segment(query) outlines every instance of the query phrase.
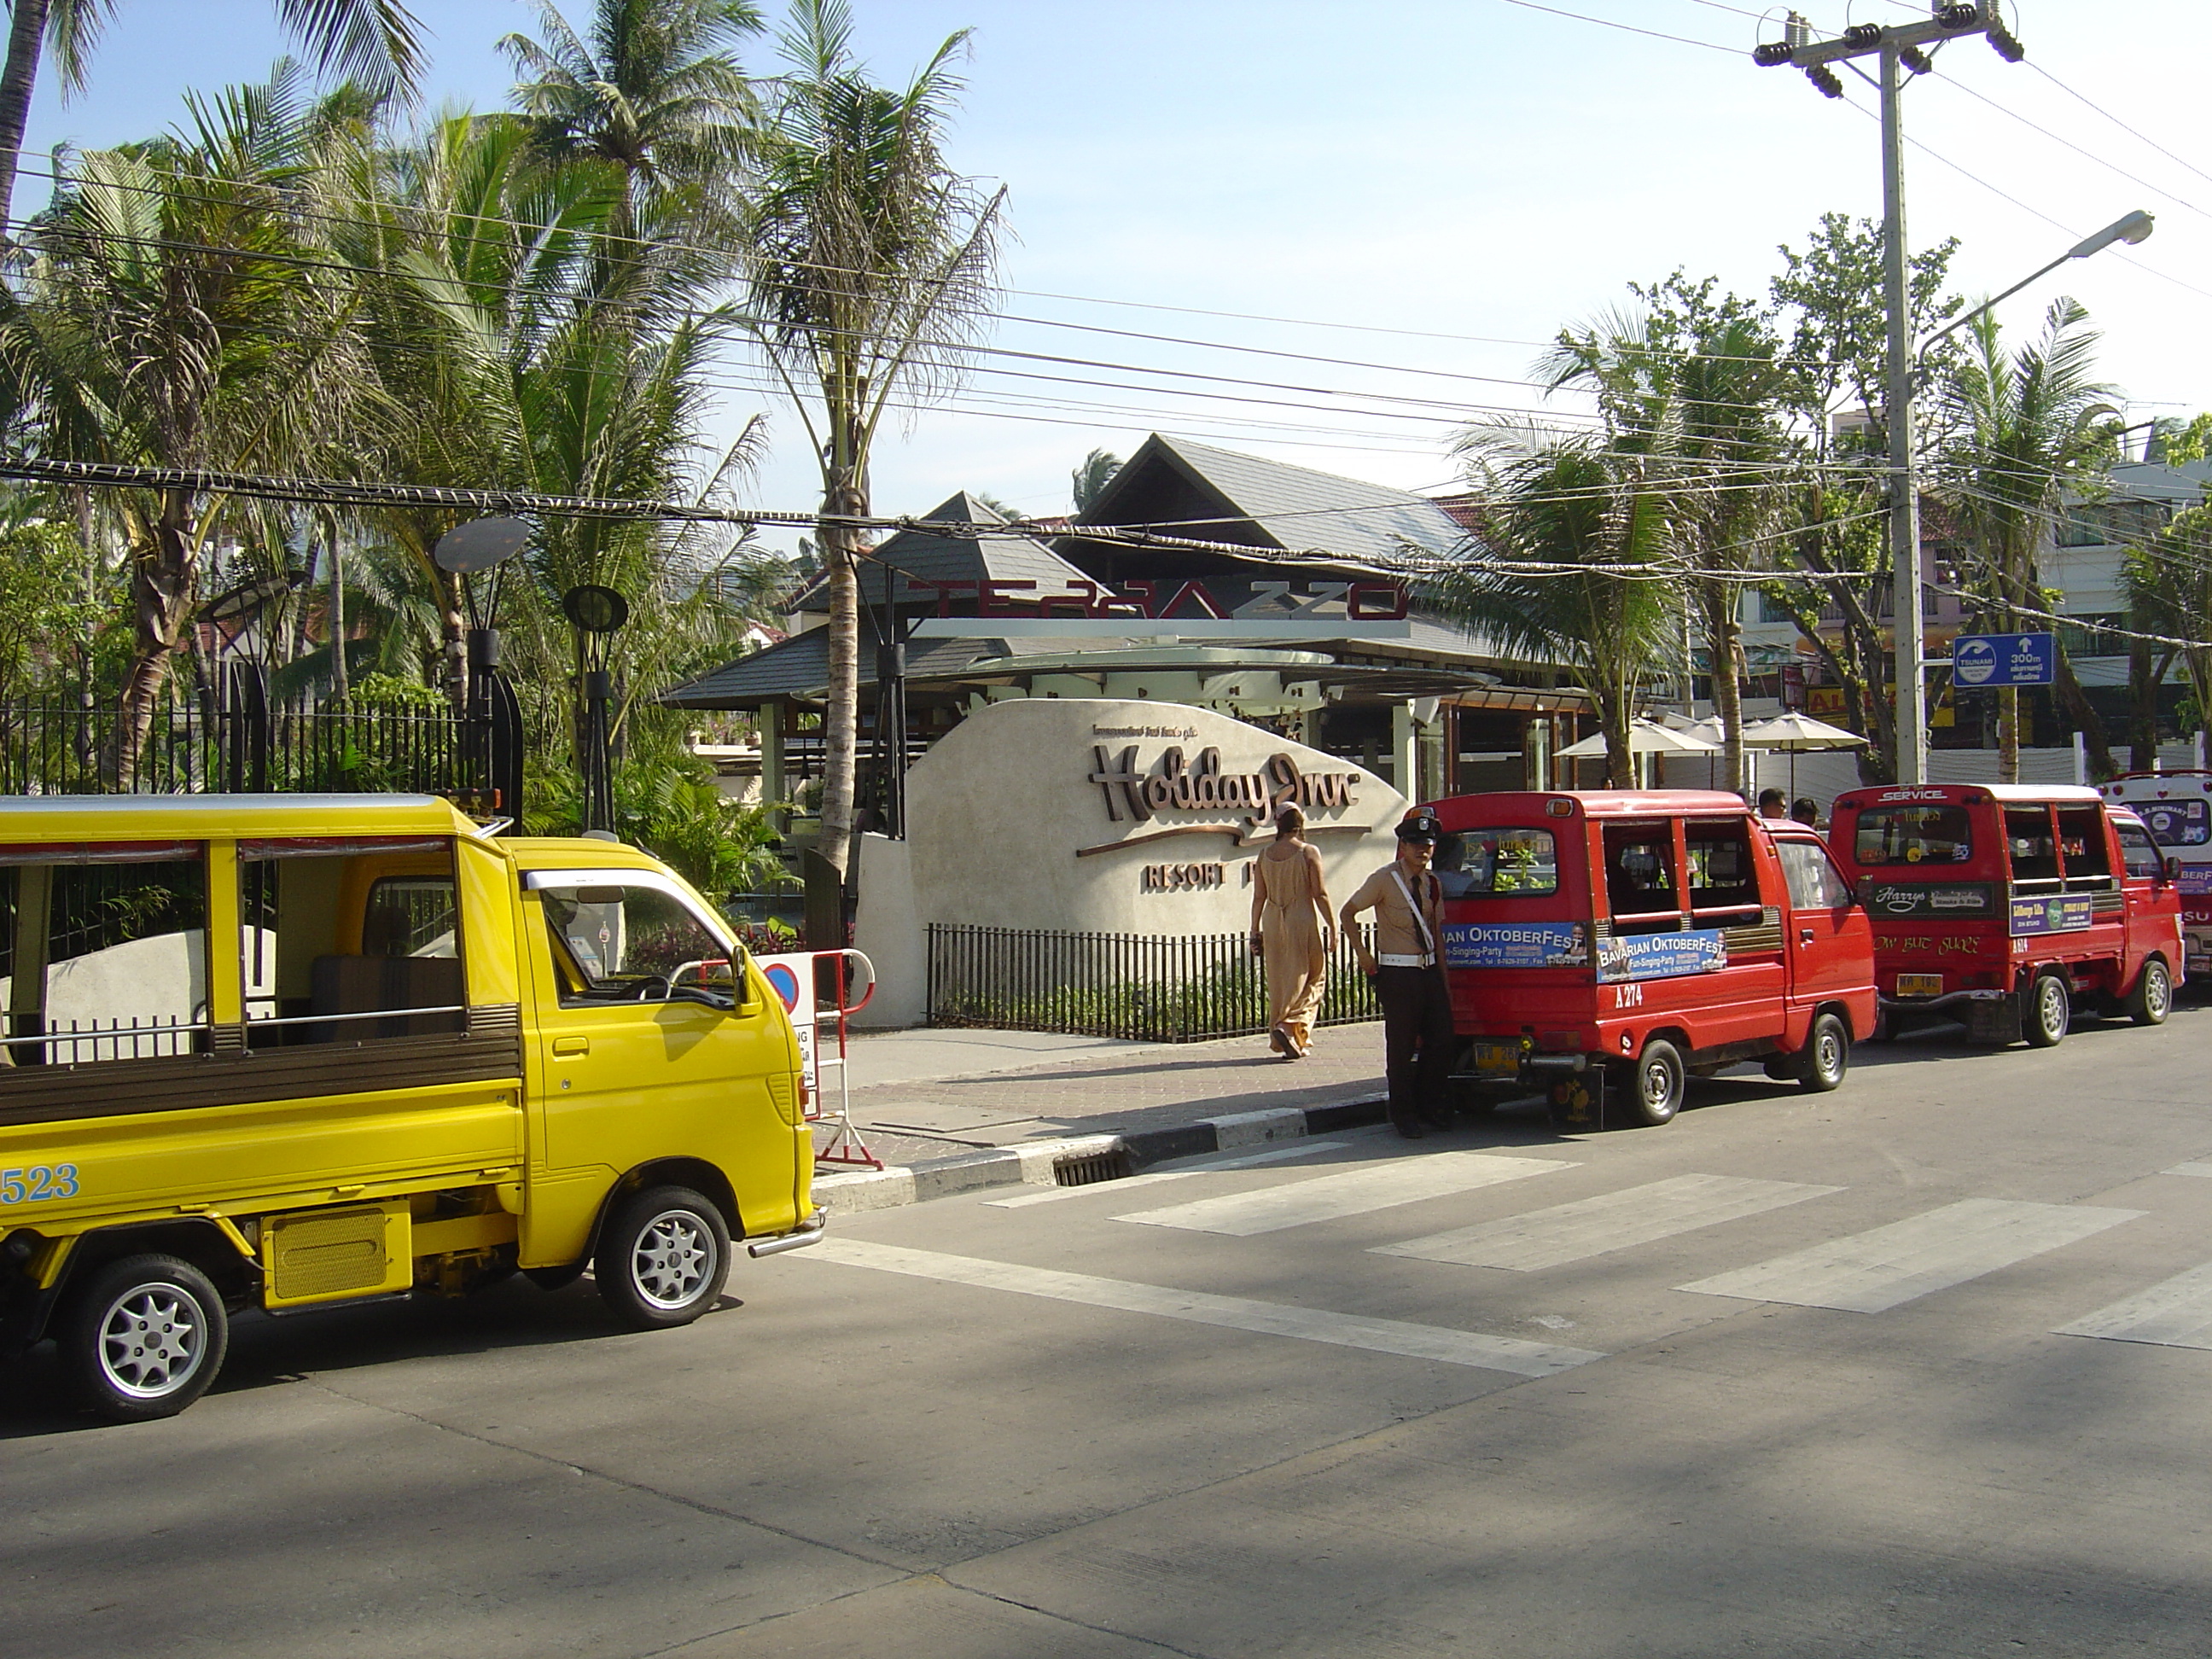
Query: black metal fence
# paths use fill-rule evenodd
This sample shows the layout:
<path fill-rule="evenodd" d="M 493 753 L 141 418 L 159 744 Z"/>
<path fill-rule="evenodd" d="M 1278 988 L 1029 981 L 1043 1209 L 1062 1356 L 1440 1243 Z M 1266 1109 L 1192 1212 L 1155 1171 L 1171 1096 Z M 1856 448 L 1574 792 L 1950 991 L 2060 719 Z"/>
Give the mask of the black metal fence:
<path fill-rule="evenodd" d="M 481 811 L 514 814 L 520 804 L 522 732 L 514 690 L 501 679 L 486 683 L 471 710 L 396 708 L 356 703 L 340 708 L 307 700 L 272 704 L 261 674 L 252 665 L 229 664 L 204 686 L 170 688 L 157 702 L 132 763 L 120 714 L 114 704 L 53 699 L 0 701 L 0 794 L 258 793 L 418 793 L 447 796 Z"/>
<path fill-rule="evenodd" d="M 1040 1030 L 1159 1042 L 1187 1042 L 1258 1033 L 1266 1028 L 1268 1005 L 1262 963 L 1252 955 L 1248 934 L 1169 936 L 1010 929 L 932 923 L 927 931 L 927 1019 L 933 1025 Z M 1329 963 L 1327 988 L 1316 1024 L 1325 1025 L 1379 1018 L 1379 1005 L 1348 944 L 1340 939 Z"/>

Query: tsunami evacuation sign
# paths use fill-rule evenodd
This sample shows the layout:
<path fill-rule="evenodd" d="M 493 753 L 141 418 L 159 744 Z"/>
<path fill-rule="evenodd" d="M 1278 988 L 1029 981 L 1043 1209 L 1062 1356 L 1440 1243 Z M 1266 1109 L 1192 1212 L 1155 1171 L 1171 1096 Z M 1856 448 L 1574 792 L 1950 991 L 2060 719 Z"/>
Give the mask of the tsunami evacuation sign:
<path fill-rule="evenodd" d="M 2049 685 L 2056 679 L 2056 636 L 2048 633 L 1958 635 L 1952 643 L 1952 665 L 1954 684 L 1966 687 L 1989 688 Z"/>

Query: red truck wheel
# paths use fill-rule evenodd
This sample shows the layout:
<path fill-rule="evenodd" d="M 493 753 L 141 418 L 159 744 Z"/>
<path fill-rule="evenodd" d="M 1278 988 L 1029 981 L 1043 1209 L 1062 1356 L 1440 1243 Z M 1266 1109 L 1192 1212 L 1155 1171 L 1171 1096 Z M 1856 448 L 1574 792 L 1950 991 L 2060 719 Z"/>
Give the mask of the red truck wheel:
<path fill-rule="evenodd" d="M 1811 1024 L 1797 1079 L 1802 1089 L 1808 1092 L 1826 1092 L 1836 1089 L 1844 1079 L 1849 1065 L 1850 1035 L 1842 1020 L 1834 1013 L 1821 1013 Z"/>
<path fill-rule="evenodd" d="M 1680 1108 L 1686 1088 L 1686 1070 L 1680 1054 L 1671 1042 L 1656 1037 L 1647 1043 L 1639 1060 L 1622 1066 L 1620 1080 L 1629 1118 L 1644 1127 L 1659 1127 L 1671 1121 Z"/>
<path fill-rule="evenodd" d="M 2059 1044 L 2069 1032 L 2071 1018 L 2071 997 L 2066 981 L 2058 974 L 2045 971 L 2034 980 L 2027 995 L 2023 1024 L 2026 1039 L 2032 1047 L 2048 1048 Z"/>
<path fill-rule="evenodd" d="M 2173 998 L 2172 974 L 2163 958 L 2154 956 L 2146 960 L 2136 984 L 2124 1000 L 2125 1011 L 2132 1022 L 2140 1026 L 2153 1026 L 2163 1024 L 2170 1012 Z"/>

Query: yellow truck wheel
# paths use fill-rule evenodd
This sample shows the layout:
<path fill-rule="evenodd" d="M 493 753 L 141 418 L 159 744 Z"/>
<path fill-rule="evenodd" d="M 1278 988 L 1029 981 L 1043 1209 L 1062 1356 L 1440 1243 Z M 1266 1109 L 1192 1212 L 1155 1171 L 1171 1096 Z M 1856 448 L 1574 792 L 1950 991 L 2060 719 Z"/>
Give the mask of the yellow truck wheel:
<path fill-rule="evenodd" d="M 690 1323 L 715 1302 L 727 1275 L 730 1255 L 729 1231 L 718 1207 L 695 1190 L 665 1185 L 642 1190 L 618 1201 L 603 1230 L 594 1263 L 594 1277 L 599 1293 L 617 1320 L 631 1329 L 662 1328 Z"/>
<path fill-rule="evenodd" d="M 123 1258 L 100 1269 L 75 1292 L 58 1334 L 62 1358 L 82 1401 L 96 1414 L 111 1422 L 144 1421 L 176 1415 L 198 1398 L 215 1379 L 227 1352 L 228 1321 L 222 1297 L 202 1270 L 173 1255 L 147 1254 Z"/>

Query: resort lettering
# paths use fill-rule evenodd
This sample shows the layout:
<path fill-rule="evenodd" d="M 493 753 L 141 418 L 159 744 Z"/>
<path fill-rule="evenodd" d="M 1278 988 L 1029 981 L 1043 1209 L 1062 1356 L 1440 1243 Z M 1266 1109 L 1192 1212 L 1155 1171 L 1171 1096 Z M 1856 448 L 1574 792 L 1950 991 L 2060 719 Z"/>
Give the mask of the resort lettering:
<path fill-rule="evenodd" d="M 1265 823 L 1283 805 L 1294 804 L 1311 811 L 1353 805 L 1358 772 L 1302 773 L 1290 754 L 1281 752 L 1269 758 L 1261 770 L 1249 773 L 1224 772 L 1218 748 L 1202 749 L 1194 763 L 1187 763 L 1180 745 L 1167 747 L 1152 769 L 1140 769 L 1133 744 L 1113 757 L 1104 744 L 1094 744 L 1095 768 L 1088 781 L 1102 787 L 1110 820 L 1144 822 L 1168 811 L 1243 813 L 1255 824 Z"/>

